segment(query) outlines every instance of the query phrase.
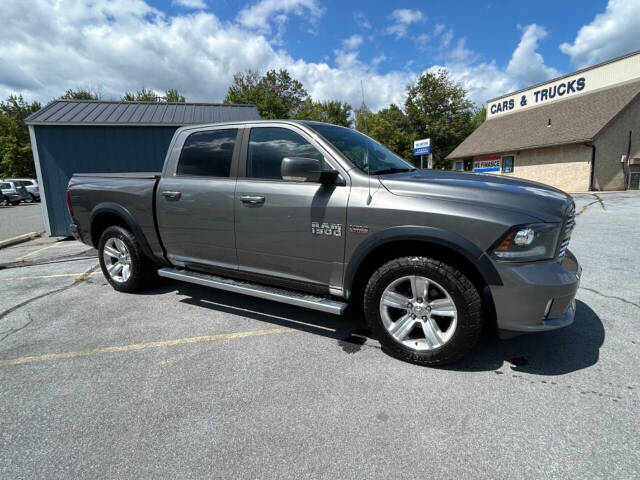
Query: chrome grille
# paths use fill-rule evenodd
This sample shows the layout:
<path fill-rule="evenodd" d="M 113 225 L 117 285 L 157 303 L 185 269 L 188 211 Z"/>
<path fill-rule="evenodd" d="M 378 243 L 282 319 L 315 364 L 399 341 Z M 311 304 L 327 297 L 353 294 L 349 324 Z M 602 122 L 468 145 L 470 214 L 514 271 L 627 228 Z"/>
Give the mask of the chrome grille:
<path fill-rule="evenodd" d="M 564 226 L 563 234 L 561 238 L 557 257 L 560 262 L 565 255 L 569 244 L 572 231 L 575 226 L 575 207 L 572 207 L 566 220 Z"/>

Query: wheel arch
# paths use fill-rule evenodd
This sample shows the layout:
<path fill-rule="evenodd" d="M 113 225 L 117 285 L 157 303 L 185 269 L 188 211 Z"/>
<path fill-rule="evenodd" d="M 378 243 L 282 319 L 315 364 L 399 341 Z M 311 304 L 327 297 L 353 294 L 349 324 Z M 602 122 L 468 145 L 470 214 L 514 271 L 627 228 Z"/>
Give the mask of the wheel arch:
<path fill-rule="evenodd" d="M 494 285 L 503 285 L 500 275 L 484 252 L 474 244 L 460 235 L 431 227 L 410 226 L 387 229 L 377 233 L 360 244 L 353 254 L 345 270 L 344 292 L 347 299 L 357 298 L 363 293 L 366 282 L 377 268 L 393 258 L 416 255 L 425 256 L 445 261 L 464 272 L 482 295 L 486 314 L 495 319 L 495 308 L 489 286 Z"/>
<path fill-rule="evenodd" d="M 148 243 L 141 229 L 128 210 L 120 205 L 113 203 L 104 203 L 96 206 L 91 213 L 89 235 L 94 248 L 98 248 L 98 244 L 101 236 L 105 229 L 111 226 L 119 226 L 127 229 L 132 232 L 139 244 L 144 254 L 150 259 L 154 259 L 154 256 Z"/>

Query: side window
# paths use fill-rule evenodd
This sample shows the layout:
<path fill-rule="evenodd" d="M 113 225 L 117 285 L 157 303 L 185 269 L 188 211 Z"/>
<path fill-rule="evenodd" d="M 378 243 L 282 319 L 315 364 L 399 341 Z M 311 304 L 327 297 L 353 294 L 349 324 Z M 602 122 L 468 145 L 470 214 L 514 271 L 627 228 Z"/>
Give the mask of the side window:
<path fill-rule="evenodd" d="M 198 132 L 190 135 L 185 142 L 179 160 L 176 175 L 216 177 L 229 177 L 233 152 L 237 134 L 237 129 L 213 130 L 212 131 Z"/>
<path fill-rule="evenodd" d="M 301 136 L 289 129 L 274 127 L 260 127 L 251 129 L 248 152 L 246 176 L 250 178 L 281 179 L 281 167 L 282 159 L 286 157 L 302 157 L 323 160 L 323 155 Z"/>
<path fill-rule="evenodd" d="M 514 169 L 514 157 L 512 156 L 505 156 L 503 157 L 502 158 L 502 173 L 512 173 Z"/>

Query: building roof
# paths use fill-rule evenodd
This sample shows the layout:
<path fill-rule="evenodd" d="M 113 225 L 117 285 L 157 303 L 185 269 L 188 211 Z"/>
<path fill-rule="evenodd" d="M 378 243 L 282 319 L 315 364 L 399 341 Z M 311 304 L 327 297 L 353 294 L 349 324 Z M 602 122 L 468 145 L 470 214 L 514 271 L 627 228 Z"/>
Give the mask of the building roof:
<path fill-rule="evenodd" d="M 461 158 L 536 148 L 548 146 L 588 142 L 592 140 L 614 117 L 640 93 L 640 80 L 606 88 L 576 97 L 532 108 L 519 112 L 488 119 L 447 156 L 448 159 Z"/>
<path fill-rule="evenodd" d="M 25 119 L 25 123 L 32 125 L 120 125 L 139 126 L 143 125 L 162 126 L 181 126 L 190 124 L 213 123 L 261 119 L 255 105 L 198 103 L 146 102 L 105 101 L 83 100 L 55 100 Z"/>

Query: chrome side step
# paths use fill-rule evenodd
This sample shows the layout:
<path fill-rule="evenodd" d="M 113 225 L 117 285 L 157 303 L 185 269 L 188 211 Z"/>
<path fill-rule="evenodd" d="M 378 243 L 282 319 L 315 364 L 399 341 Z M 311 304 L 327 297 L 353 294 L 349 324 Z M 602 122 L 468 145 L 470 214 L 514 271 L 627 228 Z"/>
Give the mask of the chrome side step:
<path fill-rule="evenodd" d="M 256 297 L 298 306 L 338 315 L 342 314 L 348 304 L 327 298 L 284 289 L 211 275 L 182 269 L 168 268 L 162 268 L 157 271 L 159 276 L 196 284 L 227 291 L 244 294 Z"/>

